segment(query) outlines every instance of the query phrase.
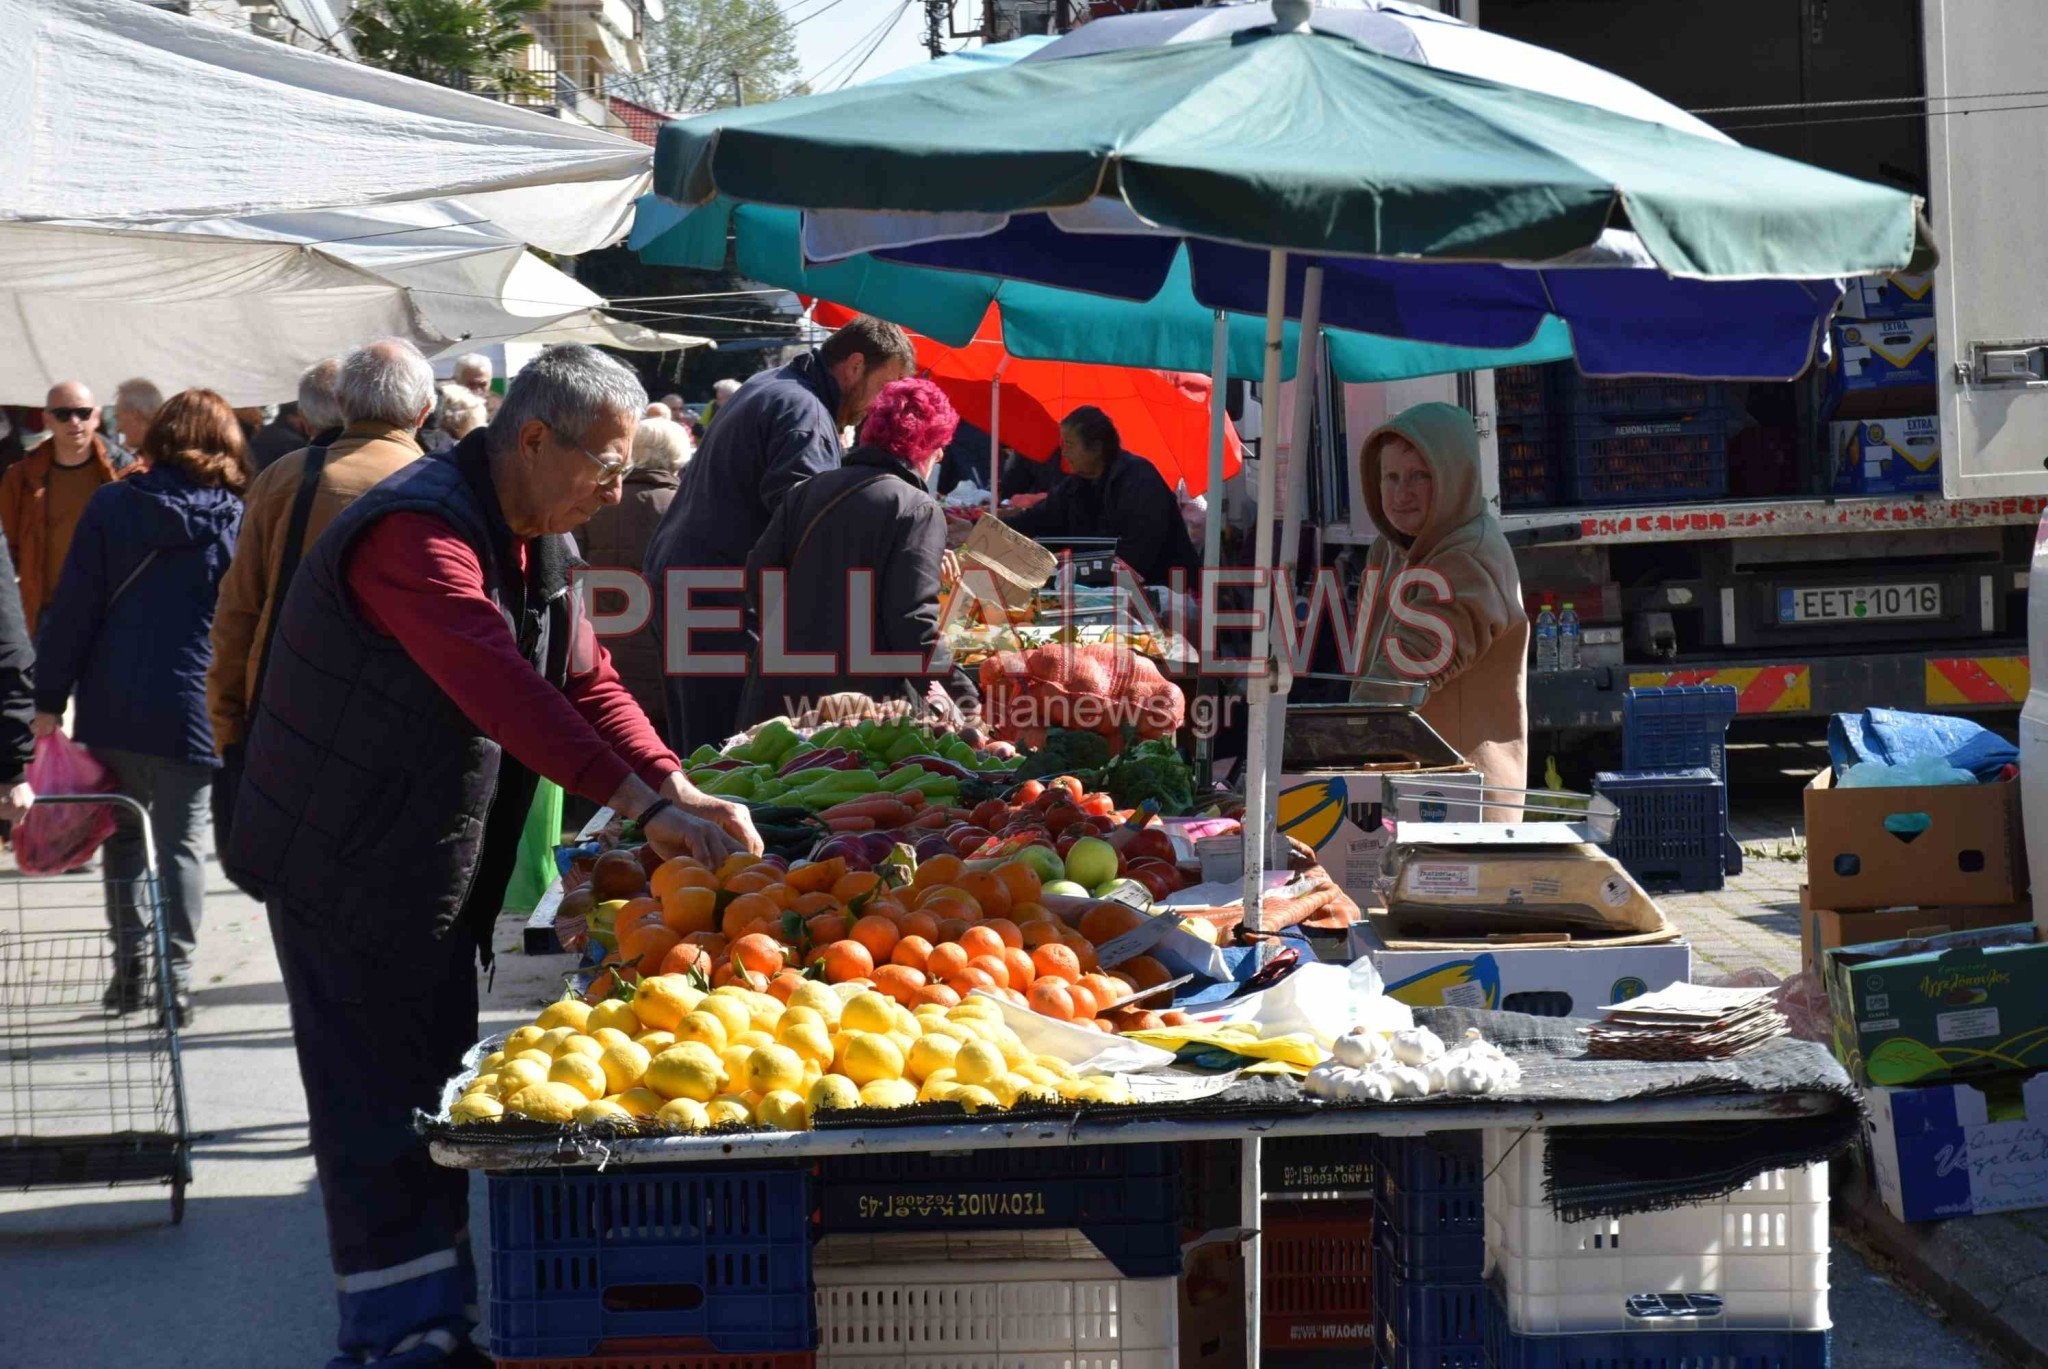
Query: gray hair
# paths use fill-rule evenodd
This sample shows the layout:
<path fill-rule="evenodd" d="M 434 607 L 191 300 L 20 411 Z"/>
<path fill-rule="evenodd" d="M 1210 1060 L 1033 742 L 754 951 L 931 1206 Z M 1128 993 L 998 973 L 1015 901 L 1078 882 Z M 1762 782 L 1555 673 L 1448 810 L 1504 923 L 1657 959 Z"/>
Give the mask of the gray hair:
<path fill-rule="evenodd" d="M 446 383 L 438 386 L 439 398 L 437 424 L 449 437 L 458 440 L 487 421 L 487 407 L 484 398 L 466 386 L 456 383 Z"/>
<path fill-rule="evenodd" d="M 716 401 L 721 402 L 731 398 L 741 388 L 741 383 L 738 379 L 726 378 L 714 382 L 713 389 L 713 394 Z"/>
<path fill-rule="evenodd" d="M 482 353 L 463 354 L 454 361 L 453 374 L 460 383 L 466 375 L 479 375 L 482 384 L 488 387 L 494 377 L 495 369 L 492 358 Z"/>
<path fill-rule="evenodd" d="M 315 363 L 301 374 L 297 391 L 297 413 L 311 433 L 317 434 L 342 424 L 342 413 L 338 398 L 338 385 L 342 361 L 341 357 L 331 357 Z"/>
<path fill-rule="evenodd" d="M 542 421 L 562 440 L 581 444 L 589 427 L 608 415 L 637 420 L 648 400 L 639 378 L 623 364 L 586 344 L 564 343 L 548 347 L 521 369 L 508 386 L 504 401 L 489 427 L 492 450 L 510 450 L 527 422 Z"/>
<path fill-rule="evenodd" d="M 137 377 L 121 382 L 115 390 L 115 402 L 117 409 L 124 409 L 144 419 L 153 418 L 164 403 L 165 398 L 159 387 L 146 379 Z"/>
<path fill-rule="evenodd" d="M 410 341 L 387 337 L 353 349 L 342 360 L 337 397 L 346 422 L 381 422 L 410 428 L 434 402 L 436 381 L 430 364 Z"/>
<path fill-rule="evenodd" d="M 688 429 L 678 422 L 662 418 L 648 418 L 641 421 L 635 432 L 632 447 L 632 459 L 635 469 L 669 472 L 680 470 L 694 456 L 694 446 Z"/>

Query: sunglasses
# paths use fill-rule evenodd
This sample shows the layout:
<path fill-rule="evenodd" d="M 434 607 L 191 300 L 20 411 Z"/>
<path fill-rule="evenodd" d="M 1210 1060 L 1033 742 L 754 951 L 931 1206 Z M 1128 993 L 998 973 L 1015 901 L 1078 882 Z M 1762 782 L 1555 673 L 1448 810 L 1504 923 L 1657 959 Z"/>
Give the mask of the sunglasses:
<path fill-rule="evenodd" d="M 56 421 L 86 421 L 97 411 L 92 407 L 55 407 L 46 410 Z"/>

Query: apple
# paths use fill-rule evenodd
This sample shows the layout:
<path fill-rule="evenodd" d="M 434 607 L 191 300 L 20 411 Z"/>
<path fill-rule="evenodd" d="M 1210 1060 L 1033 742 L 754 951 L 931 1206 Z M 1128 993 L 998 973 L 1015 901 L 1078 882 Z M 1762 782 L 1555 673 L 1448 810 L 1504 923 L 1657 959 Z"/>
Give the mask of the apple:
<path fill-rule="evenodd" d="M 1068 879 L 1060 879 L 1043 884 L 1040 892 L 1044 895 L 1053 895 L 1084 899 L 1090 897 L 1089 888 Z"/>
<path fill-rule="evenodd" d="M 1120 859 L 1115 849 L 1107 842 L 1097 837 L 1084 837 L 1074 843 L 1066 854 L 1065 869 L 1068 879 L 1091 888 L 1117 878 L 1121 868 Z"/>
<path fill-rule="evenodd" d="M 1065 865 L 1059 855 L 1048 846 L 1035 844 L 1026 847 L 1016 853 L 1013 859 L 1030 867 L 1037 876 L 1043 887 L 1049 887 L 1054 883 L 1064 881 L 1066 877 Z"/>

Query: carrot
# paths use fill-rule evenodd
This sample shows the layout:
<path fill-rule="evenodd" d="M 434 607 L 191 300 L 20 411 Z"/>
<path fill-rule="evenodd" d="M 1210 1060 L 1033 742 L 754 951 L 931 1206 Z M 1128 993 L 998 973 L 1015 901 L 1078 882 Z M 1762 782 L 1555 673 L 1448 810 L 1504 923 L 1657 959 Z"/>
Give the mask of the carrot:
<path fill-rule="evenodd" d="M 897 796 L 913 810 L 923 808 L 927 802 L 922 792 L 910 787 Z"/>
<path fill-rule="evenodd" d="M 832 806 L 822 811 L 819 816 L 828 820 L 837 817 L 869 817 L 874 819 L 878 827 L 891 827 L 909 820 L 912 812 L 908 806 L 892 796 L 868 795 Z"/>
<path fill-rule="evenodd" d="M 824 820 L 829 830 L 836 832 L 854 832 L 874 830 L 877 825 L 873 818 L 861 816 L 843 816 Z"/>

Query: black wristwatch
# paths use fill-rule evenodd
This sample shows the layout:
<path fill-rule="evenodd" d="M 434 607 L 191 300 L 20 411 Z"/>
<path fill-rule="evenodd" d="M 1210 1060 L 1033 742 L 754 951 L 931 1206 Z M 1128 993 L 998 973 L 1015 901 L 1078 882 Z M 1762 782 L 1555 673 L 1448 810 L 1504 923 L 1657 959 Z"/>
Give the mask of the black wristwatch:
<path fill-rule="evenodd" d="M 633 819 L 638 827 L 644 830 L 649 820 L 664 810 L 675 807 L 673 801 L 666 796 L 659 796 Z"/>

